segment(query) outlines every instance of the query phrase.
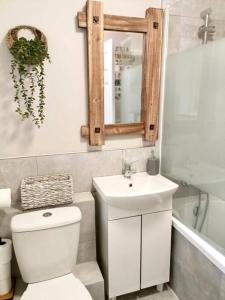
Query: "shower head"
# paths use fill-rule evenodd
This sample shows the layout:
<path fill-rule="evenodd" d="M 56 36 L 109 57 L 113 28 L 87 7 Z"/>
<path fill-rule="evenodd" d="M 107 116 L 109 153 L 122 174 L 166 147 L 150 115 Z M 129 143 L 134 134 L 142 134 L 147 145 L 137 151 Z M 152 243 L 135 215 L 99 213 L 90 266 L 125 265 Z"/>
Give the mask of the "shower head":
<path fill-rule="evenodd" d="M 207 16 L 208 18 L 211 13 L 212 13 L 212 9 L 210 8 L 209 8 L 205 9 L 205 10 L 201 12 L 200 17 L 204 20 L 205 20 Z"/>

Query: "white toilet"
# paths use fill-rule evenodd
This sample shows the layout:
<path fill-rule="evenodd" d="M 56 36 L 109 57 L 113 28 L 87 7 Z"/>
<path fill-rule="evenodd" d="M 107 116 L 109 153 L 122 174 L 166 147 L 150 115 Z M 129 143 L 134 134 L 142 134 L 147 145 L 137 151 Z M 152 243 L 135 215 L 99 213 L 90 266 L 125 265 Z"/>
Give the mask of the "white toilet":
<path fill-rule="evenodd" d="M 11 223 L 13 242 L 16 256 L 23 280 L 28 283 L 28 287 L 22 296 L 21 300 L 92 300 L 92 298 L 87 290 L 84 286 L 72 273 L 74 267 L 76 263 L 79 240 L 81 213 L 77 207 L 62 207 L 25 213 L 14 216 Z"/>

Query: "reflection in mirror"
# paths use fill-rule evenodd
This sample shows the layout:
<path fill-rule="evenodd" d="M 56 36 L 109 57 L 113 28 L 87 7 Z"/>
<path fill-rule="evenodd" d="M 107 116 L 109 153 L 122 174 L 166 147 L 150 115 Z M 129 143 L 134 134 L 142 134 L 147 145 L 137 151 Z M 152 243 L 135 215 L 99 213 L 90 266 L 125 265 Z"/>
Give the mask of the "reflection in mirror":
<path fill-rule="evenodd" d="M 142 76 L 143 46 L 143 33 L 104 31 L 104 112 L 105 124 L 124 123 L 131 123 L 140 122 L 141 108 L 141 98 Z"/>

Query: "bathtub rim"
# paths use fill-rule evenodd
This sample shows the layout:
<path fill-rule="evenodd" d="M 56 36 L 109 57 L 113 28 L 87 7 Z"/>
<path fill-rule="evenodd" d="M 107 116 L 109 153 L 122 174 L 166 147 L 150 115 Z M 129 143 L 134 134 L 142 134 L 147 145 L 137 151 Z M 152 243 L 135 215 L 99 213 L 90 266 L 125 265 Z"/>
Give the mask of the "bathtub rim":
<path fill-rule="evenodd" d="M 219 269 L 225 274 L 225 256 L 207 242 L 192 230 L 185 225 L 175 217 L 173 215 L 172 219 L 172 223 L 174 228 L 180 233 L 192 244 L 204 255 Z"/>

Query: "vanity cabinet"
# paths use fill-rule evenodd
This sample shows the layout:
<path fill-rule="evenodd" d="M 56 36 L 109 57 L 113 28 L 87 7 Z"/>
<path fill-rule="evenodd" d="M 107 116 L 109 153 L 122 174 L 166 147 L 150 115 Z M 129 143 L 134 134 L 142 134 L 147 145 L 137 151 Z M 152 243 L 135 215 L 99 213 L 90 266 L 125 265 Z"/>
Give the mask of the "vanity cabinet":
<path fill-rule="evenodd" d="M 152 213 L 150 214 L 142 215 L 142 233 L 141 272 L 141 289 L 167 282 L 169 281 L 170 262 L 171 230 L 172 211 L 164 211 L 162 212 Z"/>
<path fill-rule="evenodd" d="M 109 294 L 111 297 L 128 293 L 131 291 L 135 291 L 140 289 L 140 269 L 141 263 L 140 259 L 141 247 L 141 217 L 132 217 L 110 221 L 108 223 L 108 270 Z"/>
<path fill-rule="evenodd" d="M 127 211 L 107 205 L 98 194 L 96 198 L 97 212 L 97 230 L 98 234 L 97 239 L 97 245 L 98 261 L 102 271 L 105 281 L 107 295 L 111 298 L 152 286 L 161 284 L 169 281 L 170 261 L 172 209 L 172 196 L 164 202 L 164 210 L 154 211 L 150 210 L 138 211 Z"/>

